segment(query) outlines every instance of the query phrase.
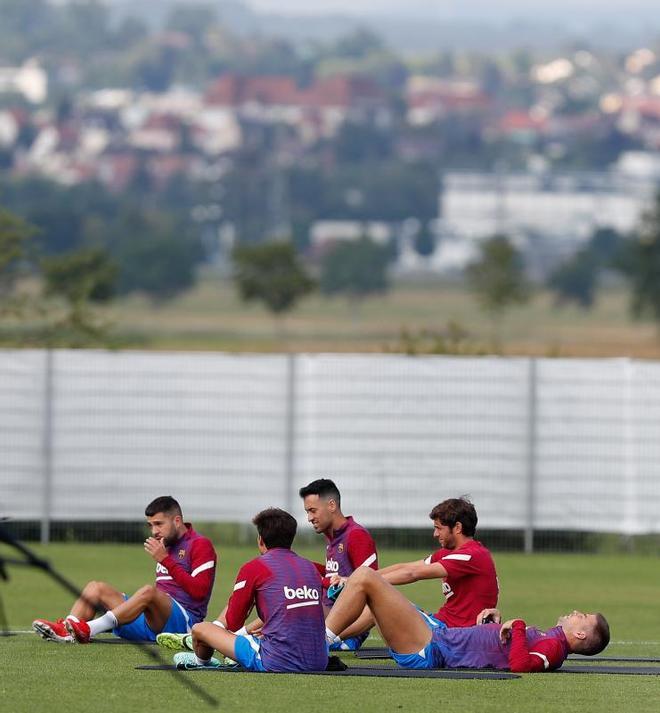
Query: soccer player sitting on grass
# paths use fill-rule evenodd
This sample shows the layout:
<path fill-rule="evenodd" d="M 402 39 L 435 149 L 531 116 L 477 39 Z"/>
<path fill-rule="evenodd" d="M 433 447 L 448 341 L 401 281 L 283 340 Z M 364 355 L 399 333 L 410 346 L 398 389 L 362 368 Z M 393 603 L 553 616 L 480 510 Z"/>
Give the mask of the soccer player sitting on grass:
<path fill-rule="evenodd" d="M 214 649 L 252 671 L 296 672 L 325 670 L 328 660 L 323 609 L 321 603 L 321 577 L 315 565 L 291 550 L 297 527 L 296 521 L 288 512 L 275 508 L 269 508 L 257 514 L 253 520 L 258 532 L 257 543 L 260 555 L 241 567 L 227 605 L 215 621 L 196 624 L 189 635 L 160 634 L 158 643 L 171 649 L 190 649 L 174 655 L 175 664 L 181 669 L 218 668 L 221 662 L 211 656 Z M 248 634 L 243 627 L 254 605 L 263 624 L 260 638 Z"/>
<path fill-rule="evenodd" d="M 50 641 L 88 643 L 93 636 L 111 630 L 117 636 L 125 639 L 155 641 L 158 632 L 188 632 L 193 624 L 204 619 L 214 583 L 217 557 L 211 541 L 195 532 L 189 523 L 184 523 L 180 506 L 172 496 L 162 496 L 152 501 L 144 511 L 152 534 L 144 543 L 144 549 L 156 562 L 156 585 L 145 585 L 129 598 L 107 583 L 96 581 L 89 582 L 65 619 L 54 621 L 36 619 L 31 626 L 43 638 Z M 99 607 L 105 609 L 105 614 L 93 619 Z"/>
<path fill-rule="evenodd" d="M 319 569 L 325 573 L 323 599 L 323 606 L 326 616 L 334 603 L 326 591 L 332 583 L 343 581 L 358 567 L 365 566 L 378 570 L 378 557 L 375 543 L 369 532 L 355 521 L 352 516 L 344 516 L 341 509 L 341 498 L 339 490 L 333 481 L 328 479 L 317 479 L 299 490 L 308 519 L 316 532 L 324 535 L 326 542 L 326 558 L 325 565 L 318 565 Z M 332 646 L 330 650 L 357 650 L 368 636 L 368 630 Z"/>
<path fill-rule="evenodd" d="M 482 610 L 496 607 L 499 593 L 496 569 L 490 551 L 474 538 L 478 519 L 474 505 L 467 499 L 463 497 L 444 500 L 433 508 L 429 515 L 434 525 L 433 536 L 438 539 L 440 548 L 423 560 L 394 564 L 379 570 L 379 574 L 387 581 L 396 586 L 431 579 L 441 579 L 445 603 L 434 615 L 424 614 L 430 624 L 452 627 L 466 627 L 475 625 Z M 338 632 L 342 640 L 359 634 L 374 625 L 374 619 L 368 608 L 347 630 Z"/>
<path fill-rule="evenodd" d="M 449 628 L 430 624 L 425 616 L 396 589 L 377 573 L 366 568 L 359 568 L 348 580 L 341 595 L 326 620 L 326 637 L 329 643 L 337 639 L 335 632 L 342 631 L 361 614 L 365 606 L 369 607 L 396 663 L 401 667 L 414 669 L 451 668 L 485 668 L 506 669 L 516 672 L 536 672 L 554 670 L 560 667 L 570 653 L 593 655 L 602 651 L 609 642 L 609 626 L 602 614 L 586 614 L 576 611 L 559 618 L 556 626 L 545 631 L 528 626 L 520 619 L 512 619 L 503 624 L 491 623 L 462 628 Z M 499 618 L 498 612 L 491 611 L 495 618 Z"/>

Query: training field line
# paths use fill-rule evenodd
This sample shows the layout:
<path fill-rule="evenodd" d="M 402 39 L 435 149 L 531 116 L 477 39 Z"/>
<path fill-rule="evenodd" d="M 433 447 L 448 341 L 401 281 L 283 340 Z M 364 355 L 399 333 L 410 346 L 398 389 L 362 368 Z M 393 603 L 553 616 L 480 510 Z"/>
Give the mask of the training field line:
<path fill-rule="evenodd" d="M 0 632 L 0 638 L 2 638 L 2 636 L 24 634 L 33 634 L 37 633 L 33 630 L 31 629 L 29 630 L 12 630 L 5 632 Z"/>

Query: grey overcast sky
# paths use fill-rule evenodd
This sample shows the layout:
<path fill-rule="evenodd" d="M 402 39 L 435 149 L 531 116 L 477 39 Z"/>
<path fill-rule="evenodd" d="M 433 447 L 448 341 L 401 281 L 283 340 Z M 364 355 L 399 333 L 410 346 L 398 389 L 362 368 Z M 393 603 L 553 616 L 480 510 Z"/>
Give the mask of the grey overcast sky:
<path fill-rule="evenodd" d="M 482 19 L 511 19 L 515 17 L 534 18 L 545 16 L 559 19 L 578 14 L 583 18 L 590 16 L 595 20 L 604 15 L 626 17 L 642 14 L 646 17 L 659 17 L 657 0 L 547 0 L 543 2 L 531 2 L 524 0 L 245 0 L 246 4 L 252 6 L 255 10 L 282 13 L 317 14 L 338 13 L 354 15 L 385 14 L 414 17 L 456 18 L 477 20 Z M 660 19 L 656 21 L 660 31 Z"/>

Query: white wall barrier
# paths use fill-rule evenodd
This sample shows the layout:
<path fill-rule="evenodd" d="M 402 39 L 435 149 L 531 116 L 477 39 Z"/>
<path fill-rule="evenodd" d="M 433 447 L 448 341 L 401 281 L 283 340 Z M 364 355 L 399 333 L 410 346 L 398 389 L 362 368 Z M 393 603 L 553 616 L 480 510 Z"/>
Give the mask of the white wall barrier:
<path fill-rule="evenodd" d="M 141 520 L 145 504 L 158 494 L 170 493 L 181 500 L 187 516 L 194 520 L 247 522 L 261 508 L 273 504 L 301 514 L 296 490 L 315 477 L 331 477 L 339 484 L 347 508 L 366 526 L 426 527 L 431 506 L 443 498 L 468 493 L 477 505 L 481 528 L 525 530 L 527 548 L 531 548 L 533 530 L 570 530 L 635 534 L 660 532 L 660 364 L 627 360 L 596 360 L 412 357 L 393 355 L 242 355 L 195 353 L 0 350 L 0 515 L 19 520 L 41 520 L 45 540 L 52 520 Z"/>

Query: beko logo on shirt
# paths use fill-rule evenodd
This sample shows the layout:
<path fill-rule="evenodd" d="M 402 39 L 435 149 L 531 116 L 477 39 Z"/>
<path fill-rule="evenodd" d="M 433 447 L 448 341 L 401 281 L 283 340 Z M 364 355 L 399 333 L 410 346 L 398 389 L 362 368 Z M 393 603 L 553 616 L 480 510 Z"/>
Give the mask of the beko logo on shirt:
<path fill-rule="evenodd" d="M 339 563 L 333 560 L 333 559 L 330 559 L 326 560 L 326 573 L 338 573 L 339 569 Z"/>
<path fill-rule="evenodd" d="M 161 563 L 157 563 L 156 568 L 156 573 L 159 574 L 167 574 L 169 573 L 167 568 L 162 565 Z"/>
<path fill-rule="evenodd" d="M 290 600 L 295 599 L 319 600 L 319 593 L 318 589 L 309 587 L 305 585 L 305 586 L 294 589 L 286 586 L 283 587 L 285 598 Z"/>

